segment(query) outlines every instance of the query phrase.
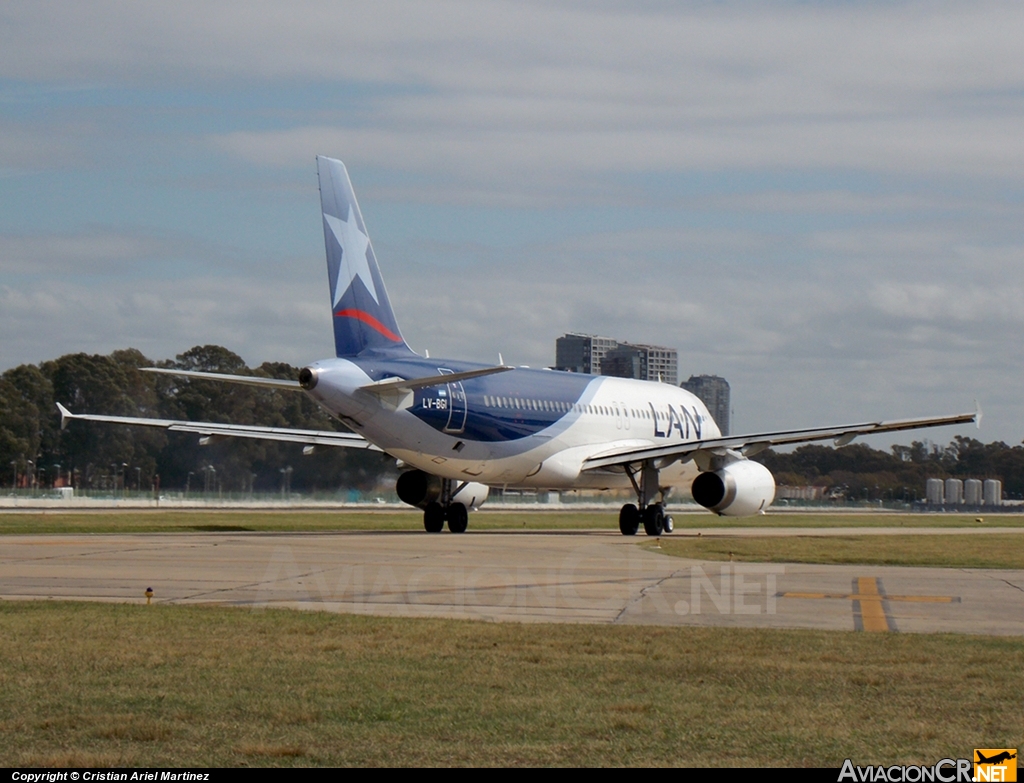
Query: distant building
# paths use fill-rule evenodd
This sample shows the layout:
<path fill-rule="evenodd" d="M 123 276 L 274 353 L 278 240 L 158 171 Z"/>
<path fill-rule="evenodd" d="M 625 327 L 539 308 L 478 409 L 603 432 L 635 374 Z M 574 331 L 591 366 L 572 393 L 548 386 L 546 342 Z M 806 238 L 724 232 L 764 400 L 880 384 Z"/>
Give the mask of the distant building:
<path fill-rule="evenodd" d="M 678 376 L 678 355 L 676 350 L 668 347 L 639 344 L 621 343 L 606 353 L 602 363 L 601 375 L 662 382 L 676 385 Z"/>
<path fill-rule="evenodd" d="M 942 479 L 929 477 L 926 481 L 926 502 L 930 505 L 954 506 L 965 505 L 969 507 L 990 506 L 1002 506 L 1002 481 L 995 479 L 968 479 L 964 481 L 954 478 Z"/>
<path fill-rule="evenodd" d="M 983 503 L 986 505 L 1002 505 L 1002 480 L 988 479 L 983 481 Z"/>
<path fill-rule="evenodd" d="M 793 486 L 779 485 L 776 490 L 776 499 L 821 500 L 825 498 L 826 488 L 821 486 Z"/>
<path fill-rule="evenodd" d="M 616 347 L 618 343 L 614 339 L 600 336 L 577 333 L 568 333 L 556 339 L 556 356 L 555 369 L 565 371 L 592 374 L 601 374 L 603 360 L 608 351 Z"/>
<path fill-rule="evenodd" d="M 679 385 L 703 401 L 723 435 L 728 435 L 730 430 L 730 387 L 727 381 L 719 376 L 709 375 L 692 376 L 686 381 Z"/>
<path fill-rule="evenodd" d="M 983 484 L 981 480 L 975 479 L 966 479 L 964 482 L 964 504 L 967 506 L 978 506 L 982 505 L 983 499 Z"/>
<path fill-rule="evenodd" d="M 960 505 L 963 501 L 963 480 L 955 478 L 946 478 L 944 488 L 944 503 L 947 505 Z"/>

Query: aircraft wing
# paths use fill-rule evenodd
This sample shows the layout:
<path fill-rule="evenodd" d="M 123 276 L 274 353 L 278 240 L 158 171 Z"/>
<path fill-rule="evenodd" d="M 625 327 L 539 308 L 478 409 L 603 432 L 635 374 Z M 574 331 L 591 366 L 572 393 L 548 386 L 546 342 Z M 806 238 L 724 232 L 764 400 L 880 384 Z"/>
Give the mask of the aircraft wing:
<path fill-rule="evenodd" d="M 150 367 L 141 369 L 141 371 L 205 380 L 236 383 L 275 389 L 277 390 L 302 391 L 302 388 L 298 381 L 250 376 L 241 376 L 229 374 L 203 372 Z"/>
<path fill-rule="evenodd" d="M 362 390 L 378 396 L 397 392 L 412 391 L 417 389 L 475 378 L 513 370 L 514 366 L 504 365 L 462 372 L 448 373 L 411 379 L 389 378 L 363 386 Z M 227 382 L 290 391 L 303 391 L 299 381 L 216 373 L 159 368 L 139 368 L 147 372 L 212 381 Z"/>
<path fill-rule="evenodd" d="M 214 438 L 237 437 L 304 444 L 310 446 L 329 446 L 381 450 L 358 434 L 345 432 L 306 430 L 244 425 L 114 416 L 72 413 L 61 404 L 56 403 L 61 415 L 61 429 L 70 419 L 129 425 L 161 428 L 168 431 L 193 433 L 199 435 L 201 440 Z"/>
<path fill-rule="evenodd" d="M 361 391 L 376 395 L 382 395 L 394 392 L 404 392 L 454 382 L 505 372 L 515 369 L 512 365 L 499 365 L 493 367 L 461 372 L 447 373 L 411 379 L 393 378 L 387 378 L 377 382 L 360 387 Z"/>
<path fill-rule="evenodd" d="M 646 461 L 651 459 L 686 458 L 699 451 L 724 453 L 728 449 L 739 451 L 745 456 L 753 455 L 771 446 L 829 440 L 834 440 L 836 446 L 846 445 L 861 435 L 910 430 L 980 421 L 980 409 L 974 412 L 955 415 L 852 424 L 814 429 L 791 430 L 682 442 L 669 445 L 625 449 L 597 454 L 584 461 L 582 470 L 590 470 Z"/>

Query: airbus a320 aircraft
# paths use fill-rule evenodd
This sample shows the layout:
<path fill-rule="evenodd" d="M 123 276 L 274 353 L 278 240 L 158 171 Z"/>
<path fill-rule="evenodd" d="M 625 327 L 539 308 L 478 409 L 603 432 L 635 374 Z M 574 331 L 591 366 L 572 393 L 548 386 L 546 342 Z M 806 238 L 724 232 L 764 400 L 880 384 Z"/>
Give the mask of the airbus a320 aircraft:
<path fill-rule="evenodd" d="M 669 384 L 539 369 L 432 359 L 415 353 L 401 335 L 345 166 L 338 159 L 317 158 L 336 351 L 336 357 L 309 364 L 294 381 L 151 368 L 152 372 L 291 390 L 309 395 L 350 428 L 351 434 L 71 413 L 58 403 L 64 427 L 72 419 L 150 426 L 199 434 L 202 442 L 225 436 L 271 439 L 305 444 L 377 449 L 389 454 L 409 469 L 398 477 L 397 492 L 402 501 L 421 508 L 426 531 L 465 532 L 469 511 L 486 501 L 490 486 L 560 490 L 587 489 L 633 489 L 637 501 L 621 507 L 618 524 L 623 535 L 635 535 L 642 524 L 648 536 L 671 532 L 673 525 L 663 506 L 670 489 L 689 486 L 695 501 L 718 515 L 741 516 L 762 512 L 774 500 L 775 482 L 768 469 L 747 458 L 769 446 L 827 440 L 843 446 L 859 435 L 978 421 L 980 413 L 889 421 L 723 437 L 703 402 L 689 392 Z"/>

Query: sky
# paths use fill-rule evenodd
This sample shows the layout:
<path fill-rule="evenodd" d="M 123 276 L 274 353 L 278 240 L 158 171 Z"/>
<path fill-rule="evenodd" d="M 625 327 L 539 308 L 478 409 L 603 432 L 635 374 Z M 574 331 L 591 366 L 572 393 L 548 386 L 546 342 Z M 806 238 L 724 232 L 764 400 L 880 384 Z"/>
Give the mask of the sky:
<path fill-rule="evenodd" d="M 732 384 L 734 433 L 963 412 L 983 407 L 982 428 L 961 427 L 868 439 L 877 448 L 926 437 L 944 444 L 956 434 L 1017 444 L 1024 439 L 1021 394 L 1024 378 L 1024 4 L 1017 2 L 587 2 L 266 2 L 7 2 L 0 11 L 0 370 L 76 352 L 102 353 L 133 346 L 157 361 L 210 342 L 226 346 L 253 366 L 267 360 L 301 365 L 333 354 L 315 155 L 345 160 L 403 333 L 415 350 L 436 356 L 541 366 L 553 365 L 555 337 L 573 330 L 678 348 L 680 375 L 719 374 Z"/>

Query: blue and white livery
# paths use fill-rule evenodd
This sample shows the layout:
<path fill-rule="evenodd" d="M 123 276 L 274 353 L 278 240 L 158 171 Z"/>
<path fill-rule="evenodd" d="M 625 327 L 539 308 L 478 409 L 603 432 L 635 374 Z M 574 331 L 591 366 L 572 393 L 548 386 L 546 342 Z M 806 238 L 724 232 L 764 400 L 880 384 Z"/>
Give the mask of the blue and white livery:
<path fill-rule="evenodd" d="M 339 160 L 317 157 L 336 356 L 309 364 L 294 381 L 157 369 L 150 371 L 293 390 L 309 395 L 351 429 L 352 433 L 316 432 L 265 427 L 75 414 L 60 406 L 63 427 L 70 418 L 143 425 L 196 433 L 203 439 L 220 436 L 264 438 L 308 444 L 380 449 L 407 467 L 396 486 L 401 500 L 423 509 L 426 531 L 465 532 L 469 510 L 485 502 L 490 486 L 557 490 L 588 489 L 632 489 L 638 500 L 621 508 L 618 521 L 622 534 L 635 535 L 641 524 L 650 536 L 672 531 L 672 520 L 664 512 L 664 499 L 674 487 L 688 488 L 696 501 L 718 515 L 741 516 L 761 512 L 774 500 L 775 482 L 767 468 L 747 458 L 768 446 L 828 439 L 844 445 L 859 435 L 978 421 L 980 413 L 878 422 L 723 437 L 702 401 L 682 388 L 661 383 L 423 357 L 413 352 L 401 335 L 346 168 Z"/>

